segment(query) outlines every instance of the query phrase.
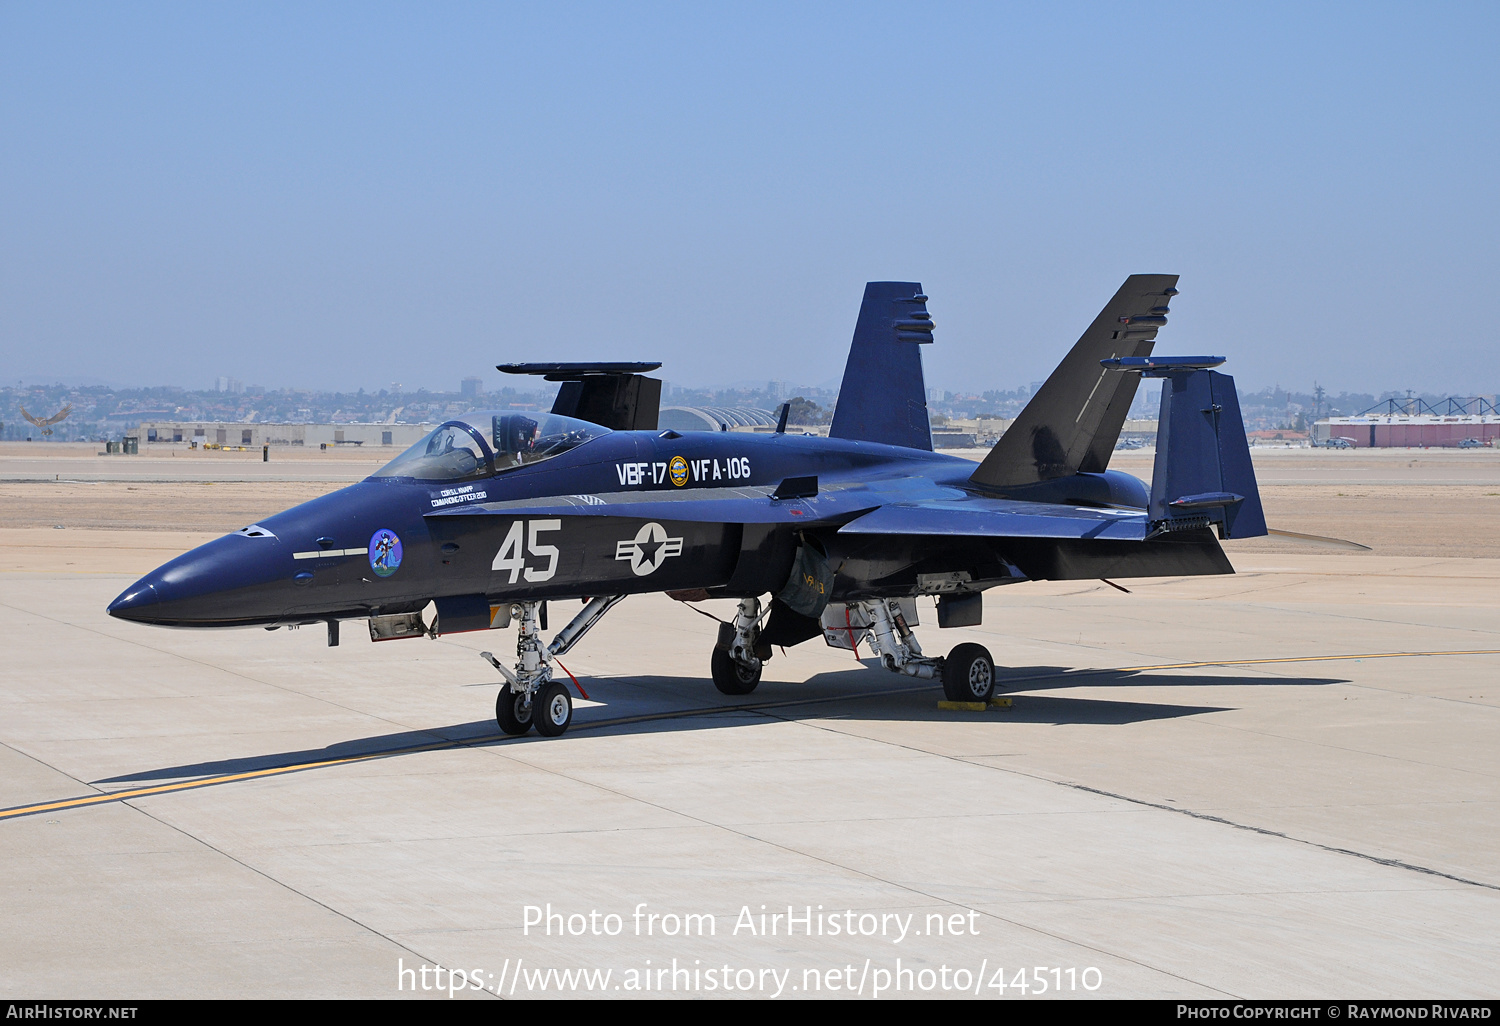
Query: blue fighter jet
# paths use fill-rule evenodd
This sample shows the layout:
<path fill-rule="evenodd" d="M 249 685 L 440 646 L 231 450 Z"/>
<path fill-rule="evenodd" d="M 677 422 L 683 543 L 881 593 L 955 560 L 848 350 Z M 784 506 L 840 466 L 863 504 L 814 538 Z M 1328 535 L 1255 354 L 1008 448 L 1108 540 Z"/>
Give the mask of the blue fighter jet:
<path fill-rule="evenodd" d="M 1217 540 L 1267 534 L 1232 378 L 1213 370 L 1222 357 L 1152 358 L 1153 343 L 1177 291 L 1173 274 L 1129 277 L 981 464 L 933 452 L 919 347 L 933 341 L 933 324 L 920 283 L 879 281 L 866 286 L 829 438 L 787 433 L 787 406 L 775 434 L 658 431 L 660 381 L 645 375 L 661 364 L 511 364 L 498 369 L 560 382 L 550 413 L 481 412 L 450 420 L 366 480 L 258 522 L 180 556 L 133 584 L 108 607 L 115 617 L 162 626 L 211 628 L 327 624 L 329 645 L 337 644 L 341 620 L 364 619 L 375 641 L 517 627 L 516 658 L 509 664 L 483 652 L 502 677 L 495 716 L 506 733 L 561 736 L 572 721 L 572 695 L 552 667 L 616 604 L 629 595 L 660 591 L 680 600 L 736 599 L 735 617 L 721 625 L 710 660 L 712 682 L 727 695 L 754 690 L 773 648 L 820 638 L 832 646 L 870 650 L 889 671 L 939 682 L 952 701 L 988 701 L 996 686 L 994 663 L 985 647 L 967 642 L 936 658 L 917 644 L 917 596 L 933 596 L 938 628 L 978 625 L 984 590 L 1016 582 L 1233 573 Z M 1164 378 L 1153 485 L 1107 467 L 1141 376 Z M 582 601 L 577 614 L 547 642 L 547 606 Z"/>

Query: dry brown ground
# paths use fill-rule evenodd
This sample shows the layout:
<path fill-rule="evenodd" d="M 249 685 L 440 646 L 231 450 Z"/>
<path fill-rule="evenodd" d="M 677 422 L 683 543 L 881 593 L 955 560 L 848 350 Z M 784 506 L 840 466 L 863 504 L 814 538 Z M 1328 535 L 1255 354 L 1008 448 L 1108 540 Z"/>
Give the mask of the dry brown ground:
<path fill-rule="evenodd" d="M 0 482 L 0 509 L 4 509 L 3 526 L 10 528 L 49 528 L 188 531 L 228 533 L 290 507 L 345 486 L 346 482 Z"/>
<path fill-rule="evenodd" d="M 112 462 L 128 463 L 169 457 L 211 464 L 258 463 L 262 460 L 261 449 L 194 449 L 183 443 L 143 443 L 137 456 L 110 456 Z M 345 462 L 382 464 L 401 450 L 391 447 L 338 446 L 323 451 L 316 446 L 272 446 L 270 459 L 275 462 Z M 0 461 L 21 460 L 91 460 L 104 454 L 102 443 L 74 442 L 27 442 L 3 441 L 0 445 Z"/>
<path fill-rule="evenodd" d="M 1492 485 L 1267 485 L 1261 489 L 1269 526 L 1289 531 L 1348 539 L 1370 546 L 1379 554 L 1398 556 L 1463 556 L 1500 558 L 1500 486 Z M 19 529 L 44 528 L 180 531 L 222 534 L 343 486 L 342 482 L 140 482 L 58 483 L 0 482 L 0 501 L 4 527 Z M 1337 552 L 1272 538 L 1226 544 L 1230 551 L 1269 552 Z"/>
<path fill-rule="evenodd" d="M 1261 487 L 1268 525 L 1275 529 L 1347 539 L 1367 545 L 1380 555 L 1500 558 L 1500 487 L 1487 485 L 1273 485 Z M 1276 537 L 1224 544 L 1228 551 L 1267 552 L 1340 551 L 1311 548 Z"/>

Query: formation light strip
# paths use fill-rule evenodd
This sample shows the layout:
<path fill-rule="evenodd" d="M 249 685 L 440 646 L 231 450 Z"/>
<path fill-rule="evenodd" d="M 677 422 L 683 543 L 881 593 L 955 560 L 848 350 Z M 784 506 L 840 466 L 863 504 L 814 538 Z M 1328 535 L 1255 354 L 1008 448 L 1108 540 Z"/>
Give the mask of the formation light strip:
<path fill-rule="evenodd" d="M 311 559 L 321 557 L 334 557 L 350 555 L 368 555 L 368 546 L 358 548 L 334 549 L 297 552 L 293 553 L 293 559 Z"/>

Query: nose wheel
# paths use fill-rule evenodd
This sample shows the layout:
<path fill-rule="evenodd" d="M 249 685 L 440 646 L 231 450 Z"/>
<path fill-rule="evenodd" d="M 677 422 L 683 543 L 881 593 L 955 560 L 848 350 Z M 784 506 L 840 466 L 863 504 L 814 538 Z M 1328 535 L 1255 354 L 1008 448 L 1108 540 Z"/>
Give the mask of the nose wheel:
<path fill-rule="evenodd" d="M 538 690 L 532 709 L 532 720 L 539 735 L 546 737 L 554 737 L 562 735 L 568 728 L 571 722 L 573 710 L 571 696 L 566 686 L 557 682 L 552 682 Z"/>
<path fill-rule="evenodd" d="M 558 737 L 570 727 L 573 711 L 571 695 L 565 685 L 555 682 L 551 682 L 539 688 L 531 695 L 514 691 L 508 683 L 501 688 L 496 703 L 496 721 L 502 731 L 511 736 L 524 736 L 534 725 L 538 734 L 545 737 Z"/>
<path fill-rule="evenodd" d="M 513 691 L 508 683 L 501 687 L 496 704 L 496 720 L 503 733 L 514 736 L 524 735 L 531 727 L 534 711 L 534 700 L 530 695 Z"/>

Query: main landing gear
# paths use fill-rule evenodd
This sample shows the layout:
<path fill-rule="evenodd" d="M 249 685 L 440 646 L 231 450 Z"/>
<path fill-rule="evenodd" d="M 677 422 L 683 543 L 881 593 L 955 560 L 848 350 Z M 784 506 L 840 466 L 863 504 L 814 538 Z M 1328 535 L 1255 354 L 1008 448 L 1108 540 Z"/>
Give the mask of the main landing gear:
<path fill-rule="evenodd" d="M 854 649 L 861 642 L 867 643 L 888 670 L 921 679 L 939 680 L 950 701 L 987 702 L 995 693 L 996 675 L 993 660 L 986 647 L 968 642 L 955 647 L 945 659 L 925 656 L 896 599 L 859 600 L 837 608 L 840 614 L 833 620 L 846 622 L 846 627 L 831 626 L 825 618 L 825 636 L 836 646 Z M 770 646 L 759 641 L 760 603 L 758 598 L 741 599 L 734 621 L 722 625 L 711 662 L 713 683 L 723 694 L 748 695 L 759 684 L 763 663 L 770 658 Z"/>
<path fill-rule="evenodd" d="M 752 693 L 760 681 L 763 665 L 771 656 L 770 644 L 762 644 L 759 639 L 761 614 L 759 598 L 747 598 L 740 601 L 733 621 L 721 625 L 718 640 L 711 658 L 711 673 L 714 684 L 721 693 L 738 696 Z"/>
<path fill-rule="evenodd" d="M 513 606 L 513 618 L 518 619 L 517 661 L 512 671 L 489 652 L 480 653 L 506 680 L 499 693 L 496 704 L 496 721 L 502 731 L 513 736 L 525 735 L 534 725 L 538 734 L 545 737 L 560 737 L 572 723 L 572 697 L 566 685 L 552 680 L 552 658 L 566 654 L 624 595 L 595 597 L 560 631 L 550 644 L 542 645 L 538 601 L 523 601 Z"/>
<path fill-rule="evenodd" d="M 861 613 L 860 622 L 868 623 L 867 640 L 888 670 L 923 679 L 940 679 L 946 698 L 952 701 L 987 702 L 994 693 L 996 675 L 990 652 L 979 644 L 966 643 L 956 646 L 945 659 L 925 656 L 897 601 L 893 599 L 876 599 L 850 604 Z"/>

